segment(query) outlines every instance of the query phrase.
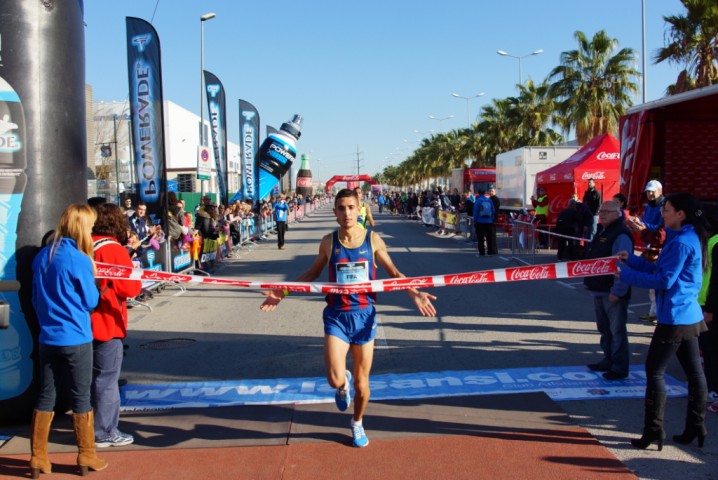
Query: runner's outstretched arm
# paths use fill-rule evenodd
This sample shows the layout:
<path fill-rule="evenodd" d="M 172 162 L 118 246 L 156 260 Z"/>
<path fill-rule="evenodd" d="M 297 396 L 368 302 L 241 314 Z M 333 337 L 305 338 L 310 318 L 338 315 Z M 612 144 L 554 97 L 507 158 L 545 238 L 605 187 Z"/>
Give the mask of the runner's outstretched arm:
<path fill-rule="evenodd" d="M 405 275 L 400 272 L 393 263 L 389 255 L 384 241 L 374 232 L 372 232 L 372 243 L 374 250 L 374 258 L 385 270 L 390 277 L 395 278 L 405 278 Z M 436 316 L 436 310 L 431 301 L 438 298 L 425 292 L 421 292 L 414 288 L 406 290 L 407 294 L 411 297 L 420 313 L 424 316 Z"/>
<path fill-rule="evenodd" d="M 331 235 L 326 235 L 321 241 L 318 254 L 310 268 L 299 276 L 295 281 L 300 282 L 310 282 L 318 278 L 322 272 L 329 259 Z M 283 290 L 274 290 L 261 293 L 267 297 L 260 307 L 261 311 L 271 311 L 275 310 L 277 306 L 286 295 Z"/>

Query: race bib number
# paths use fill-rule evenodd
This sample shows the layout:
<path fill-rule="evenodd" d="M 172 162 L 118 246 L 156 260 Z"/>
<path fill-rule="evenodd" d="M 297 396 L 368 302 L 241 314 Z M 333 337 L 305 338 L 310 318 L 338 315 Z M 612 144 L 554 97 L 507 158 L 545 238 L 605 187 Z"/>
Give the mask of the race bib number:
<path fill-rule="evenodd" d="M 336 282 L 342 284 L 347 284 L 363 282 L 368 282 L 369 280 L 368 261 L 362 261 L 358 262 L 345 262 L 336 264 Z"/>

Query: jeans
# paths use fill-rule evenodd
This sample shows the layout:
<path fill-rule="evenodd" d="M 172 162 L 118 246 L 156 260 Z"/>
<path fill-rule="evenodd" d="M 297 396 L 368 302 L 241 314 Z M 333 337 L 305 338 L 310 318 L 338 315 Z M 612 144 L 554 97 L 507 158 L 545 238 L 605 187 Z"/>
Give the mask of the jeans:
<path fill-rule="evenodd" d="M 487 248 L 489 253 L 495 252 L 496 248 L 495 241 L 495 237 L 492 238 L 491 233 L 491 228 L 492 224 L 488 223 L 475 222 L 475 229 L 477 237 L 479 254 L 483 256 L 487 254 Z M 484 243 L 484 239 L 486 242 L 486 248 Z"/>
<path fill-rule="evenodd" d="M 93 346 L 94 359 L 92 377 L 92 405 L 94 409 L 94 422 L 95 438 L 101 440 L 110 436 L 116 432 L 119 421 L 120 405 L 120 396 L 118 382 L 120 374 L 123 356 L 123 345 L 121 339 L 112 339 L 106 342 L 94 341 Z"/>
<path fill-rule="evenodd" d="M 39 344 L 40 377 L 40 392 L 35 408 L 40 411 L 49 412 L 54 410 L 58 390 L 62 391 L 62 382 L 69 382 L 69 386 L 72 397 L 72 411 L 79 414 L 88 413 L 91 409 L 90 397 L 92 377 L 92 342 L 73 346 L 55 346 L 43 344 Z"/>
<path fill-rule="evenodd" d="M 701 365 L 698 341 L 698 337 L 672 343 L 653 337 L 648 351 L 645 366 L 647 383 L 646 392 L 651 392 L 665 397 L 666 393 L 665 378 L 665 371 L 670 359 L 675 354 L 687 377 L 689 396 L 705 399 L 707 394 L 706 380 Z"/>
<path fill-rule="evenodd" d="M 286 221 L 277 221 L 276 223 L 276 227 L 278 242 L 278 247 L 280 247 L 284 246 L 285 240 L 286 225 Z"/>
<path fill-rule="evenodd" d="M 621 298 L 615 303 L 611 303 L 608 295 L 594 297 L 594 304 L 597 326 L 600 336 L 600 344 L 605 357 L 598 363 L 614 372 L 621 374 L 627 374 L 629 369 L 629 348 L 627 328 L 627 320 L 628 298 Z"/>

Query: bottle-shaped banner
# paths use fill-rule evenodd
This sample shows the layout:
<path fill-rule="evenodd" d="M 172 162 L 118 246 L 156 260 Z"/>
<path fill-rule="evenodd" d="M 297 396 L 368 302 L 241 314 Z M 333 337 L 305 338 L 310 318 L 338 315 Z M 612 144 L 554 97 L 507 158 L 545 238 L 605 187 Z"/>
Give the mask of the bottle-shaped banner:
<path fill-rule="evenodd" d="M 296 156 L 296 142 L 301 135 L 301 127 L 303 119 L 300 115 L 296 115 L 288 122 L 283 123 L 280 129 L 276 134 L 272 134 L 267 137 L 260 147 L 259 152 L 260 163 L 259 164 L 259 199 L 264 199 L 270 194 L 274 186 L 291 166 Z"/>
<path fill-rule="evenodd" d="M 308 155 L 301 155 L 301 161 L 300 168 L 297 175 L 296 182 L 296 193 L 303 197 L 311 196 L 313 193 L 313 182 L 311 169 Z"/>

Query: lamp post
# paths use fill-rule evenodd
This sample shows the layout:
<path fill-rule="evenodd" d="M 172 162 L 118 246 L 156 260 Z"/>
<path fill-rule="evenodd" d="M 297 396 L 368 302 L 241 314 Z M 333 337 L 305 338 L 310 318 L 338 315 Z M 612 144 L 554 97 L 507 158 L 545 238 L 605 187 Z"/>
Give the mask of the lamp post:
<path fill-rule="evenodd" d="M 205 146 L 204 131 L 204 96 L 205 92 L 204 81 L 204 22 L 216 17 L 216 13 L 206 13 L 200 17 L 201 23 L 201 58 L 200 73 L 201 81 L 200 104 L 201 107 L 200 112 L 200 146 Z M 205 192 L 205 180 L 201 180 L 201 195 L 203 196 Z"/>
<path fill-rule="evenodd" d="M 115 162 L 116 172 L 116 183 L 117 203 L 119 206 L 120 202 L 120 189 L 119 184 L 120 186 L 119 175 L 119 164 L 117 142 L 117 118 L 118 118 L 117 114 L 113 114 L 113 137 Z"/>
<path fill-rule="evenodd" d="M 444 121 L 455 117 L 452 115 L 445 117 L 437 117 L 433 115 L 428 115 L 428 118 L 436 120 L 440 122 L 440 129 L 444 130 L 443 129 L 442 127 L 443 121 Z"/>
<path fill-rule="evenodd" d="M 457 93 L 452 93 L 451 95 L 456 98 L 460 98 L 466 100 L 467 125 L 467 128 L 470 128 L 471 124 L 470 121 L 469 106 L 469 102 L 471 99 L 480 97 L 484 95 L 484 93 L 482 92 L 470 97 L 466 97 L 461 95 Z"/>
<path fill-rule="evenodd" d="M 543 49 L 539 49 L 527 55 L 519 56 L 512 55 L 502 50 L 498 50 L 497 53 L 502 56 L 505 56 L 517 59 L 519 66 L 519 84 L 522 84 L 522 80 L 521 59 L 525 58 L 543 53 Z"/>

